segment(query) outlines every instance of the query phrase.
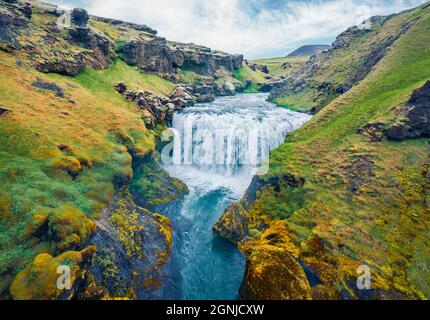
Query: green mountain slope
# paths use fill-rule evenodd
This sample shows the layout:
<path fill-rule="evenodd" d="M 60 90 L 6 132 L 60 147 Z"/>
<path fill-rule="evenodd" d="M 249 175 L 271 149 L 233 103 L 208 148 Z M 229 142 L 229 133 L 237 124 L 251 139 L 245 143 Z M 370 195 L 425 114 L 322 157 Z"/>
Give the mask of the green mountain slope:
<path fill-rule="evenodd" d="M 316 299 L 337 299 L 349 297 L 385 299 L 418 298 L 430 298 L 430 273 L 428 268 L 430 240 L 430 149 L 428 133 L 412 140 L 394 141 L 384 138 L 384 129 L 397 120 L 400 111 L 408 102 L 413 91 L 422 88 L 430 78 L 430 6 L 426 5 L 393 18 L 385 25 L 394 28 L 393 24 L 415 22 L 391 46 L 367 76 L 348 91 L 328 104 L 305 126 L 287 137 L 286 142 L 270 155 L 270 171 L 267 176 L 255 178 L 247 193 L 237 208 L 228 208 L 216 229 L 223 233 L 221 226 L 227 230 L 237 228 L 238 221 L 247 221 L 241 228 L 248 231 L 240 237 L 232 239 L 249 256 L 243 291 L 245 296 L 251 298 L 301 298 L 310 294 Z M 330 58 L 330 65 L 343 66 L 346 73 L 330 72 L 326 74 L 319 70 L 312 79 L 329 79 L 333 74 L 340 85 L 347 74 L 354 73 L 354 53 L 347 51 L 344 56 Z M 363 265 L 370 267 L 372 283 L 371 290 L 357 290 L 357 268 Z M 285 98 L 289 101 L 302 101 L 307 106 L 307 98 L 316 92 L 314 87 L 306 88 L 299 95 Z M 428 130 L 430 116 L 427 91 L 420 89 L 424 103 L 423 116 L 427 121 L 421 132 Z M 369 41 L 372 32 L 349 43 L 351 47 L 361 47 L 364 41 Z M 297 272 L 286 277 L 276 276 L 277 272 L 285 272 L 286 264 L 293 265 Z M 375 136 L 363 129 L 378 123 Z M 300 284 L 292 291 L 284 281 Z M 345 64 L 348 55 L 352 55 L 352 65 Z M 266 257 L 261 261 L 256 257 L 257 253 Z M 285 257 L 281 261 L 277 258 L 281 254 Z"/>
<path fill-rule="evenodd" d="M 393 44 L 416 23 L 421 11 L 430 5 L 426 4 L 419 9 L 412 10 L 396 15 L 385 17 L 375 17 L 365 21 L 362 25 L 350 28 L 338 36 L 330 50 L 313 57 L 299 69 L 291 74 L 286 80 L 277 84 L 271 94 L 270 99 L 279 104 L 293 109 L 315 113 L 338 96 L 344 93 L 366 77 L 385 54 L 390 51 Z"/>

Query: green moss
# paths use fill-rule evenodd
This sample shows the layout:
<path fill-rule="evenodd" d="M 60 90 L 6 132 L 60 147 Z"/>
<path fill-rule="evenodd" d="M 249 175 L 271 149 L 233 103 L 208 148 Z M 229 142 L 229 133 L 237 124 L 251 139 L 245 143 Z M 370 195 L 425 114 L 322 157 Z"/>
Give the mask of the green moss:
<path fill-rule="evenodd" d="M 64 205 L 58 208 L 57 208 L 49 219 L 49 235 L 56 244 L 57 249 L 61 251 L 79 248 L 83 244 L 88 240 L 90 235 L 95 232 L 96 226 L 95 222 L 88 219 L 83 212 L 69 205 Z"/>

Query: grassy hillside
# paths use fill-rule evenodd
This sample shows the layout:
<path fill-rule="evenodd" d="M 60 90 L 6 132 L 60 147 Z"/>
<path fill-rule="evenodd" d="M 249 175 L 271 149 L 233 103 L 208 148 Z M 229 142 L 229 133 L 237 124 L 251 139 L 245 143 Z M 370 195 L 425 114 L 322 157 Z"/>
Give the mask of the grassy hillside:
<path fill-rule="evenodd" d="M 352 27 L 337 37 L 332 48 L 316 57 L 311 59 L 295 72 L 291 73 L 290 77 L 281 85 L 272 92 L 271 99 L 276 103 L 295 110 L 306 111 L 317 111 L 351 88 L 364 78 L 390 49 L 391 45 L 416 22 L 421 13 L 421 9 L 414 9 L 401 14 L 388 17 L 375 19 L 369 27 Z"/>
<path fill-rule="evenodd" d="M 393 119 L 398 108 L 405 104 L 414 90 L 423 86 L 430 77 L 430 7 L 417 9 L 397 18 L 397 22 L 414 17 L 416 23 L 395 42 L 369 76 L 323 109 L 305 126 L 288 137 L 286 143 L 272 153 L 270 159 L 270 181 L 282 181 L 276 186 L 269 184 L 257 193 L 257 199 L 248 207 L 250 233 L 255 240 L 242 248 L 250 255 L 257 250 L 285 250 L 311 268 L 321 281 L 317 286 L 313 284 L 314 297 L 333 298 L 349 297 L 404 298 L 430 298 L 429 248 L 430 244 L 430 184 L 428 172 L 430 164 L 430 147 L 428 138 L 423 138 L 398 142 L 389 141 L 373 142 L 358 133 L 360 128 L 370 122 Z M 361 265 L 369 265 L 372 278 L 372 290 L 364 294 L 356 290 L 357 268 Z M 304 179 L 304 184 L 292 187 L 286 178 L 290 175 Z M 337 68 L 344 64 L 345 72 L 351 67 L 346 62 L 349 52 L 336 61 Z M 303 96 L 288 97 L 286 101 L 305 101 L 310 91 Z M 341 78 L 345 75 L 335 73 L 336 69 L 331 73 L 319 76 Z M 264 262 L 276 266 L 280 263 L 275 259 Z M 357 47 L 365 43 L 366 37 L 357 41 Z M 394 20 L 388 26 L 394 27 Z"/>
<path fill-rule="evenodd" d="M 57 253 L 56 242 L 38 229 L 47 220 L 52 221 L 61 210 L 66 210 L 82 238 L 77 243 L 85 241 L 86 220 L 81 215 L 96 220 L 100 211 L 110 203 L 115 189 L 114 180 L 132 176 L 131 157 L 124 145 L 124 138 L 133 141 L 134 146 L 143 154 L 151 152 L 155 147 L 154 132 L 148 131 L 142 121 L 137 106 L 127 101 L 113 89 L 113 84 L 119 81 L 130 83 L 133 89 L 149 90 L 159 94 L 169 94 L 174 85 L 154 75 L 143 74 L 117 60 L 109 69 L 102 71 L 86 70 L 76 78 L 51 74 L 45 75 L 32 70 L 21 57 L 0 52 L 0 105 L 10 111 L 0 118 L 0 182 L 0 294 L 6 290 L 15 273 L 20 270 L 37 254 L 43 252 L 53 254 Z M 33 84 L 38 77 L 47 83 L 55 83 L 64 91 L 64 97 L 57 96 L 54 92 L 35 88 Z"/>
<path fill-rule="evenodd" d="M 240 81 L 241 81 L 245 88 L 244 92 L 247 93 L 254 93 L 259 91 L 259 87 L 258 84 L 261 84 L 267 82 L 266 76 L 268 76 L 266 74 L 258 70 L 252 70 L 247 64 L 243 64 L 242 68 L 241 68 L 235 72 L 235 78 Z"/>
<path fill-rule="evenodd" d="M 275 58 L 261 59 L 253 61 L 254 62 L 262 65 L 266 65 L 268 67 L 270 75 L 279 78 L 288 76 L 292 72 L 296 70 L 302 66 L 309 58 L 308 56 L 300 56 L 298 57 L 281 57 Z"/>

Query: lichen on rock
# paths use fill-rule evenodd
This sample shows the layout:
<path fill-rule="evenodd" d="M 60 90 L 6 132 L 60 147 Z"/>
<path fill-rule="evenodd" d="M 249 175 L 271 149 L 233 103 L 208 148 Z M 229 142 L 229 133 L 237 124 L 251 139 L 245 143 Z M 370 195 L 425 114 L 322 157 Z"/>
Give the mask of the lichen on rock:
<path fill-rule="evenodd" d="M 46 253 L 41 254 L 35 257 L 33 261 L 23 270 L 16 276 L 10 288 L 10 292 L 14 300 L 62 300 L 75 298 L 83 289 L 81 285 L 85 280 L 88 275 L 88 269 L 91 263 L 96 250 L 97 249 L 91 246 L 79 252 L 71 251 L 65 252 L 55 258 Z M 70 268 L 70 288 L 60 289 L 57 282 L 62 273 L 58 273 L 60 265 Z"/>

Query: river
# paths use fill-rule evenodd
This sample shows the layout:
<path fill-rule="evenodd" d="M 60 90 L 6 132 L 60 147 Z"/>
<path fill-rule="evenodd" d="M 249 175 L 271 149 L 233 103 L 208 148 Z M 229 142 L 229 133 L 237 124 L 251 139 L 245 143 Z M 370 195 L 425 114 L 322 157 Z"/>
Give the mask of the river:
<path fill-rule="evenodd" d="M 172 163 L 165 165 L 165 169 L 173 176 L 186 183 L 190 191 L 178 208 L 169 214 L 174 229 L 172 255 L 175 265 L 175 292 L 171 298 L 178 299 L 202 299 L 206 300 L 221 299 L 229 300 L 238 298 L 238 290 L 242 281 L 245 265 L 245 258 L 231 243 L 213 236 L 212 227 L 229 204 L 240 199 L 257 171 L 258 163 L 267 158 L 270 151 L 283 143 L 287 133 L 298 128 L 311 118 L 307 115 L 278 107 L 266 101 L 268 94 L 241 94 L 233 97 L 218 98 L 212 103 L 201 104 L 176 112 L 171 123 L 175 138 L 172 144 L 173 152 Z"/>

